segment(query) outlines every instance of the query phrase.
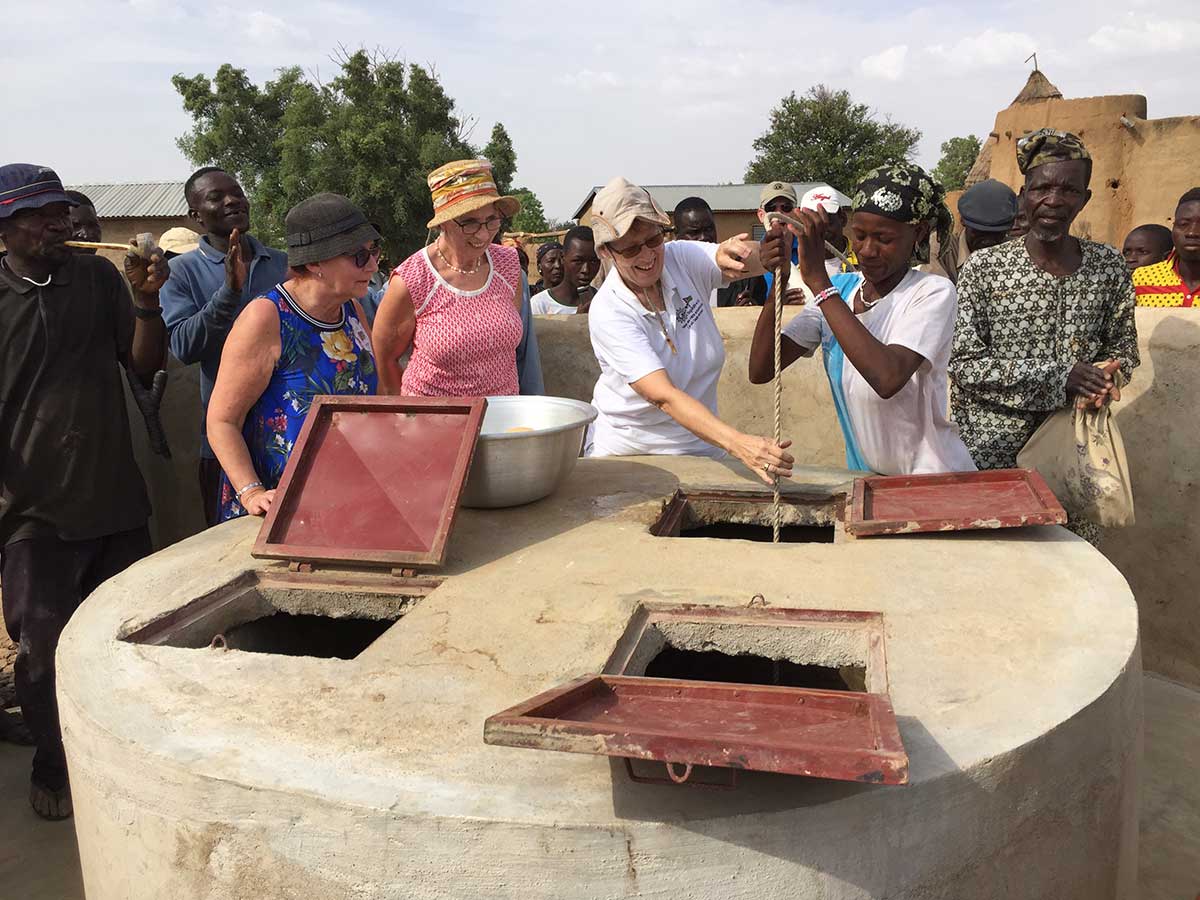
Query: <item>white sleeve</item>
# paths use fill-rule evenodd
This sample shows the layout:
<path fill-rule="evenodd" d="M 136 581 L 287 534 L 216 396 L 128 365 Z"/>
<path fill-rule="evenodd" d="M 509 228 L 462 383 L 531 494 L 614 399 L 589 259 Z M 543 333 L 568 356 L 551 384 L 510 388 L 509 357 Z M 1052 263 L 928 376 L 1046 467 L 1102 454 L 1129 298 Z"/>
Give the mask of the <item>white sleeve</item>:
<path fill-rule="evenodd" d="M 799 346 L 805 356 L 811 356 L 821 343 L 824 317 L 817 306 L 809 305 L 789 321 L 785 323 L 782 329 L 782 334 Z"/>
<path fill-rule="evenodd" d="M 673 240 L 667 244 L 668 251 L 677 257 L 680 264 L 702 288 L 707 285 L 706 295 L 718 288 L 725 286 L 724 276 L 716 262 L 716 255 L 720 245 L 699 241 Z"/>
<path fill-rule="evenodd" d="M 908 293 L 903 308 L 897 310 L 888 330 L 886 343 L 905 347 L 922 356 L 928 363 L 945 355 L 953 338 L 957 309 L 957 295 L 955 285 L 948 278 L 926 273 Z"/>
<path fill-rule="evenodd" d="M 640 321 L 634 318 L 636 314 L 612 298 L 607 298 L 611 302 L 601 303 L 598 307 L 594 299 L 588 318 L 589 333 L 594 353 L 602 370 L 611 370 L 620 376 L 626 383 L 631 384 L 651 373 L 666 367 L 650 343 Z"/>

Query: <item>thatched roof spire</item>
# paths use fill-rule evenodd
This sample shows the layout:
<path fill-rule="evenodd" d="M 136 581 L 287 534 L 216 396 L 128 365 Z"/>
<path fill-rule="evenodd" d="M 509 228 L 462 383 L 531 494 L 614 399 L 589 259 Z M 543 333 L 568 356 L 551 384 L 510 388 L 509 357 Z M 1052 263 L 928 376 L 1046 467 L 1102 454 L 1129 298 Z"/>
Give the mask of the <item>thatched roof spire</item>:
<path fill-rule="evenodd" d="M 1048 99 L 1061 99 L 1063 95 L 1056 86 L 1052 84 L 1040 70 L 1035 68 L 1030 74 L 1026 84 L 1012 103 L 1018 103 L 1038 101 Z"/>

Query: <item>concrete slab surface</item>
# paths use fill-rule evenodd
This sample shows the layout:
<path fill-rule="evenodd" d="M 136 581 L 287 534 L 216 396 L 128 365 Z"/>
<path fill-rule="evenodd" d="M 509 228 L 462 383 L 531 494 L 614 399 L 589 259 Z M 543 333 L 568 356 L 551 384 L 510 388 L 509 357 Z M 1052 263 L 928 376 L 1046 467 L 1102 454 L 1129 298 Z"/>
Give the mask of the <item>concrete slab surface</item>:
<path fill-rule="evenodd" d="M 75 831 L 72 821 L 50 822 L 38 818 L 28 803 L 29 775 L 33 749 L 0 742 L 0 897 L 10 900 L 83 900 L 84 896 Z"/>

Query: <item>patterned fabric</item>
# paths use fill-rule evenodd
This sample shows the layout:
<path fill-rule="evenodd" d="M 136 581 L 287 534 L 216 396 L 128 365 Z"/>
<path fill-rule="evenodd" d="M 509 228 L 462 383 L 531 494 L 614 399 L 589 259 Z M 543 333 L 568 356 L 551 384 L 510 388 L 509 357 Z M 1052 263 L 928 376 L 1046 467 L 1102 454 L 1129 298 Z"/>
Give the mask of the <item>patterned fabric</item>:
<path fill-rule="evenodd" d="M 953 218 L 944 201 L 945 193 L 944 188 L 919 167 L 908 163 L 897 163 L 880 167 L 870 172 L 858 186 L 853 202 L 853 211 L 870 213 L 908 224 L 929 223 L 940 244 L 945 242 L 953 223 Z M 919 262 L 928 263 L 930 256 L 930 244 L 927 236 L 913 251 Z"/>
<path fill-rule="evenodd" d="M 538 249 L 536 255 L 537 262 L 540 264 L 544 255 L 552 251 L 563 251 L 562 244 L 557 241 L 551 240 L 541 245 Z"/>
<path fill-rule="evenodd" d="M 275 303 L 279 312 L 281 353 L 268 386 L 247 414 L 243 432 L 258 479 L 269 490 L 277 486 L 312 402 L 318 395 L 365 395 L 377 393 L 377 374 L 368 337 L 352 302 L 344 303 L 339 323 L 322 323 L 308 316 L 290 296 L 281 284 L 264 296 Z M 220 498 L 220 520 L 224 521 L 246 515 L 245 511 L 235 496 L 235 489 L 223 473 Z"/>
<path fill-rule="evenodd" d="M 1071 133 L 1047 127 L 1035 131 L 1017 141 L 1017 161 L 1020 174 L 1026 174 L 1029 170 L 1051 162 L 1070 160 L 1091 160 L 1090 155 L 1080 138 Z"/>
<path fill-rule="evenodd" d="M 412 255 L 393 272 L 405 281 L 417 316 L 411 358 L 402 378 L 402 393 L 411 396 L 469 397 L 514 395 L 519 393 L 516 352 L 524 331 L 514 299 L 521 291 L 519 256 L 514 249 L 491 244 L 486 251 L 490 266 L 488 279 L 481 289 L 469 293 L 452 287 L 435 271 L 425 248 Z"/>
<path fill-rule="evenodd" d="M 974 252 L 960 272 L 956 329 L 950 363 L 952 416 L 979 469 L 1014 468 L 1018 452 L 1049 413 L 1067 406 L 1066 379 L 1073 364 L 1116 358 L 1127 381 L 1139 363 L 1133 289 L 1123 257 L 1112 247 L 1080 239 L 1083 259 L 1077 272 L 1059 279 L 1034 264 L 1021 240 Z"/>
<path fill-rule="evenodd" d="M 1137 306 L 1158 307 L 1192 307 L 1200 293 L 1200 289 L 1192 290 L 1186 285 L 1179 271 L 1176 255 L 1173 251 L 1167 259 L 1159 263 L 1139 268 L 1133 272 L 1132 279 L 1136 294 Z"/>

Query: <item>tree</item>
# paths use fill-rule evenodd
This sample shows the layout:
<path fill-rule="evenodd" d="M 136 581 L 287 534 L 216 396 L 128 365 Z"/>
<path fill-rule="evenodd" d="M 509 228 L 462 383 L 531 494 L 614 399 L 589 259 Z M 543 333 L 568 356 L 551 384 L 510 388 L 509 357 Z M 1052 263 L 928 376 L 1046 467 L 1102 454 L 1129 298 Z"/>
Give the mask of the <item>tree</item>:
<path fill-rule="evenodd" d="M 512 182 L 516 169 L 516 154 L 510 137 L 502 124 L 497 123 L 492 130 L 489 142 L 482 151 L 483 158 L 491 162 L 493 169 L 493 178 L 501 195 L 509 194 L 512 190 Z"/>
<path fill-rule="evenodd" d="M 401 259 L 424 244 L 430 208 L 427 173 L 447 161 L 479 155 L 466 139 L 470 125 L 456 115 L 454 101 L 446 94 L 433 71 L 382 54 L 361 51 L 335 56 L 340 72 L 327 84 L 305 77 L 299 68 L 285 69 L 261 88 L 249 81 L 244 70 L 223 64 L 214 78 L 175 76 L 172 80 L 195 124 L 177 143 L 194 165 L 217 164 L 236 175 L 251 195 L 254 226 L 261 238 L 279 244 L 283 237 L 285 212 L 301 200 L 323 190 L 346 194 L 380 227 L 389 259 Z"/>
<path fill-rule="evenodd" d="M 933 177 L 940 182 L 947 191 L 963 189 L 967 177 L 980 151 L 982 141 L 972 133 L 966 137 L 953 137 L 941 144 L 941 158 L 932 173 Z"/>
<path fill-rule="evenodd" d="M 746 169 L 746 182 L 768 182 L 776 180 L 795 182 L 821 181 L 848 192 L 872 169 L 885 163 L 912 159 L 921 131 L 893 123 L 886 117 L 879 119 L 866 105 L 854 102 L 847 90 L 834 91 L 823 85 L 815 85 L 799 99 L 793 91 L 770 113 L 770 127 L 752 143 L 757 156 Z"/>
<path fill-rule="evenodd" d="M 534 193 L 527 188 L 520 187 L 512 190 L 512 195 L 519 198 L 522 206 L 520 211 L 513 219 L 511 225 L 511 231 L 533 233 L 542 233 L 549 230 L 543 207 L 540 201 Z"/>

